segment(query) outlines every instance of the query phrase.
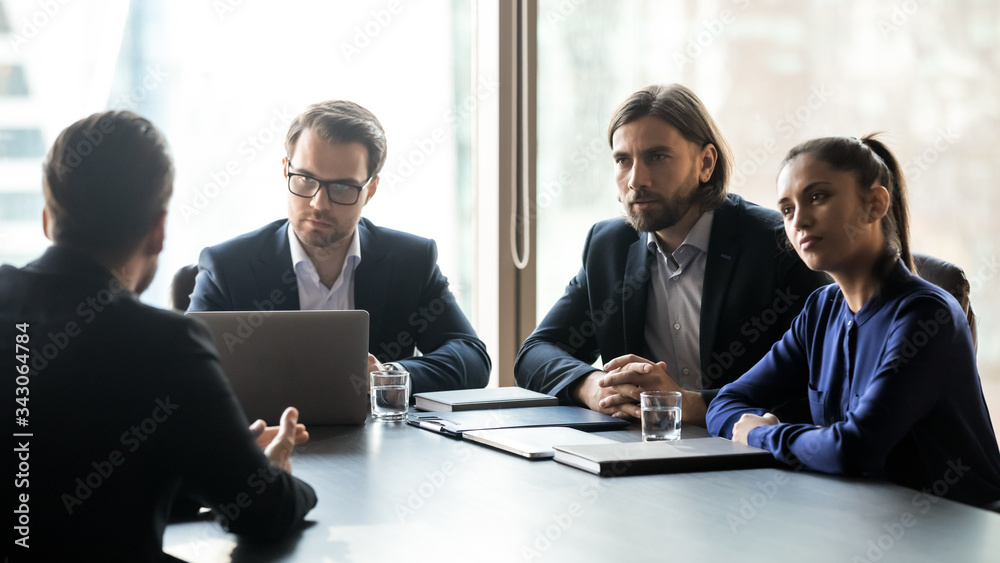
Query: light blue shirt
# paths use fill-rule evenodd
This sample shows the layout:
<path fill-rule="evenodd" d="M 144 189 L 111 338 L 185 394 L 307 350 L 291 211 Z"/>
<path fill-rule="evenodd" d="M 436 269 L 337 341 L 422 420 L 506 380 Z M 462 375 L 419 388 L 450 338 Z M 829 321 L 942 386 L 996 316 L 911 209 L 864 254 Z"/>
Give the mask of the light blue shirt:
<path fill-rule="evenodd" d="M 321 282 L 316 268 L 299 241 L 292 228 L 287 228 L 292 262 L 296 275 L 301 310 L 354 310 L 354 273 L 361 260 L 360 238 L 356 227 L 339 276 L 332 287 L 328 288 Z"/>
<path fill-rule="evenodd" d="M 700 351 L 700 327 L 702 296 L 707 258 L 707 252 L 714 215 L 714 210 L 702 214 L 679 247 L 668 255 L 660 248 L 654 233 L 646 233 L 646 244 L 654 259 L 648 294 L 645 331 L 646 358 L 655 361 L 664 361 L 667 366 L 667 372 L 683 389 L 702 390 Z"/>

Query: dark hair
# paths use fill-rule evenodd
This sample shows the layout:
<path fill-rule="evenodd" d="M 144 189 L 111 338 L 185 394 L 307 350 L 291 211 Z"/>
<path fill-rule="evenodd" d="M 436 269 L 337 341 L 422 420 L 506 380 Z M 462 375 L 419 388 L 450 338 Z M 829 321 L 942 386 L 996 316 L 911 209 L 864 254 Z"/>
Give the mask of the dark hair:
<path fill-rule="evenodd" d="M 333 100 L 313 104 L 293 120 L 286 135 L 285 146 L 286 154 L 289 159 L 293 156 L 295 145 L 303 130 L 311 129 L 322 138 L 331 143 L 347 143 L 358 142 L 366 147 L 368 154 L 367 172 L 370 178 L 377 175 L 385 163 L 387 148 L 385 132 L 379 120 L 369 110 L 351 101 Z"/>
<path fill-rule="evenodd" d="M 884 143 L 876 138 L 879 133 L 872 133 L 861 138 L 845 137 L 825 137 L 804 142 L 791 149 L 782 162 L 779 169 L 783 169 L 790 161 L 801 155 L 808 154 L 821 160 L 837 170 L 854 172 L 863 197 L 867 197 L 867 191 L 876 183 L 886 188 L 890 195 L 889 210 L 882 220 L 882 231 L 890 256 L 894 259 L 901 259 L 911 272 L 917 273 L 910 249 L 909 238 L 909 221 L 906 184 L 898 161 Z"/>
<path fill-rule="evenodd" d="M 678 84 L 649 86 L 631 95 L 616 109 L 608 129 L 608 142 L 613 148 L 613 135 L 620 127 L 646 116 L 653 116 L 673 126 L 686 140 L 701 147 L 711 144 L 717 149 L 717 160 L 711 178 L 700 186 L 697 202 L 705 209 L 715 209 L 725 202 L 727 195 L 727 181 L 730 173 L 732 157 L 728 144 L 718 127 L 698 97 L 690 89 Z"/>
<path fill-rule="evenodd" d="M 121 258 L 132 252 L 146 235 L 159 215 L 165 212 L 172 190 L 174 170 L 165 138 L 149 121 L 131 111 L 109 111 L 92 115 L 69 126 L 56 139 L 43 164 L 43 193 L 52 224 L 52 242 L 110 258 Z"/>

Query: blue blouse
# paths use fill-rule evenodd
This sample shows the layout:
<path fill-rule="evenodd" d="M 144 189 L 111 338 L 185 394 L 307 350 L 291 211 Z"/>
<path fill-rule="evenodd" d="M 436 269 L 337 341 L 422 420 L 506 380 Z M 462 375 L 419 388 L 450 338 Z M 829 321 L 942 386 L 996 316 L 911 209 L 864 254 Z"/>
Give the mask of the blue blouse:
<path fill-rule="evenodd" d="M 808 399 L 813 424 L 785 423 L 754 428 L 747 437 L 750 445 L 770 450 L 779 461 L 833 474 L 859 474 L 885 479 L 932 494 L 980 506 L 1000 500 L 1000 453 L 982 393 L 970 329 L 962 309 L 949 293 L 911 274 L 900 261 L 880 290 L 854 315 L 836 283 L 816 290 L 784 336 L 757 365 L 734 382 L 724 387 L 708 408 L 707 421 L 711 434 L 731 439 L 733 426 L 743 413 L 764 414 L 789 401 Z"/>

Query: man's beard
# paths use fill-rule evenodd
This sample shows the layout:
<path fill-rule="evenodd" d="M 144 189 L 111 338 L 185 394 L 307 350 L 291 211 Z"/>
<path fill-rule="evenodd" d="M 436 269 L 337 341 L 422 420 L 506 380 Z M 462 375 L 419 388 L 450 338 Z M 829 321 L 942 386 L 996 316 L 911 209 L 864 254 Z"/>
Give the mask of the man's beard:
<path fill-rule="evenodd" d="M 316 249 L 328 249 L 348 237 L 353 233 L 353 229 L 345 232 L 339 228 L 339 224 L 333 222 L 334 228 L 331 232 L 324 234 L 308 227 L 303 220 L 302 225 L 302 231 L 295 229 L 295 234 L 299 237 L 300 241 Z M 331 222 L 331 220 L 326 218 L 322 219 L 316 218 L 316 220 L 327 222 Z"/>
<path fill-rule="evenodd" d="M 700 185 L 696 176 L 693 172 L 688 179 L 686 190 L 681 190 L 669 201 L 647 190 L 636 190 L 631 192 L 629 199 L 623 202 L 625 210 L 627 223 L 639 232 L 654 232 L 674 226 L 685 216 L 696 203 L 699 195 L 698 189 Z M 658 200 L 659 206 L 654 208 L 641 211 L 634 209 L 630 203 L 642 199 L 653 199 Z"/>

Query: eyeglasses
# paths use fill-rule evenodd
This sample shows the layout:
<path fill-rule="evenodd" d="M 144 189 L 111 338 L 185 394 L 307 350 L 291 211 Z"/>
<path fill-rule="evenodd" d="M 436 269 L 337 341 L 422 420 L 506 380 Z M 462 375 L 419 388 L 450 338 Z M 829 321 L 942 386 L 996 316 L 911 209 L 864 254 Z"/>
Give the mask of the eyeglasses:
<path fill-rule="evenodd" d="M 294 195 L 305 198 L 313 198 L 319 190 L 325 187 L 329 201 L 335 204 L 344 205 L 354 205 L 358 201 L 361 192 L 371 181 L 370 177 L 362 186 L 350 185 L 339 180 L 323 181 L 307 175 L 286 171 L 288 190 Z"/>

